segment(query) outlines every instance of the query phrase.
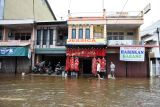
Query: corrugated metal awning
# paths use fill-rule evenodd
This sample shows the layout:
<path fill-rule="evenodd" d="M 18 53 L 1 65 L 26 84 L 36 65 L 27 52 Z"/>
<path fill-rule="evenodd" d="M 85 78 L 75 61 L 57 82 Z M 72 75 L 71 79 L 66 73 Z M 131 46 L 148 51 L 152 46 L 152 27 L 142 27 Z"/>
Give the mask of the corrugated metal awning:
<path fill-rule="evenodd" d="M 0 20 L 0 25 L 5 25 L 18 24 L 33 24 L 35 22 L 31 19 L 27 19 L 29 20 Z"/>

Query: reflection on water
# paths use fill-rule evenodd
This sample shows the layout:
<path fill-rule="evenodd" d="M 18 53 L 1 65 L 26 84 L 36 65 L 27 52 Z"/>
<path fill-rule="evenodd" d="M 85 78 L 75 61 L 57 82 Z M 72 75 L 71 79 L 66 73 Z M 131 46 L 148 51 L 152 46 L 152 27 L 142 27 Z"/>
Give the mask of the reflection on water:
<path fill-rule="evenodd" d="M 133 79 L 119 78 L 115 80 L 97 80 L 97 78 L 69 78 L 65 79 L 65 78 L 49 76 L 38 76 L 28 75 L 24 76 L 4 75 L 0 74 L 0 107 L 160 107 L 160 78 L 142 79 Z"/>

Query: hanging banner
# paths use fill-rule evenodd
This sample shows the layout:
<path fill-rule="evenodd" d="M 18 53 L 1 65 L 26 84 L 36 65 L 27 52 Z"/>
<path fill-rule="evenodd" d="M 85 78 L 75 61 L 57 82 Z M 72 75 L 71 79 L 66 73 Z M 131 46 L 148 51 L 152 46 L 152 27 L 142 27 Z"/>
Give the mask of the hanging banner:
<path fill-rule="evenodd" d="M 101 59 L 101 70 L 102 72 L 106 72 L 106 61 L 104 57 Z"/>
<path fill-rule="evenodd" d="M 96 77 L 97 73 L 97 61 L 95 57 L 92 59 L 92 72 Z"/>
<path fill-rule="evenodd" d="M 65 71 L 69 71 L 70 69 L 70 59 L 67 55 L 66 62 Z"/>
<path fill-rule="evenodd" d="M 28 48 L 26 47 L 0 47 L 0 56 L 28 56 Z"/>
<path fill-rule="evenodd" d="M 79 60 L 77 56 L 75 59 L 75 71 L 78 72 L 79 70 Z"/>
<path fill-rule="evenodd" d="M 66 51 L 66 56 L 72 56 L 87 57 L 93 57 L 100 56 L 104 57 L 106 53 L 106 49 L 104 48 L 89 48 L 91 49 L 83 48 L 68 48 Z"/>
<path fill-rule="evenodd" d="M 123 61 L 144 61 L 145 55 L 145 48 L 143 47 L 120 47 L 120 60 Z"/>
<path fill-rule="evenodd" d="M 70 71 L 74 71 L 75 69 L 75 64 L 74 57 L 71 57 L 70 60 Z"/>

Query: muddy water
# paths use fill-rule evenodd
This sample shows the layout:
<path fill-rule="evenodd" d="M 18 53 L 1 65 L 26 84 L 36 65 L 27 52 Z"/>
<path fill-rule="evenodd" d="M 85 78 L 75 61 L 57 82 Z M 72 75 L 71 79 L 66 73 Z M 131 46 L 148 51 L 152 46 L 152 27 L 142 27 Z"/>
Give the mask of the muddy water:
<path fill-rule="evenodd" d="M 49 76 L 39 76 L 27 75 L 23 77 L 19 75 L 13 76 L 15 75 L 0 75 L 0 107 L 160 107 L 160 78 L 144 79 L 135 79 L 118 78 L 114 80 L 100 80 L 100 81 L 95 78 L 91 78 L 85 77 L 76 79 L 72 78 L 65 79 L 65 78 Z"/>

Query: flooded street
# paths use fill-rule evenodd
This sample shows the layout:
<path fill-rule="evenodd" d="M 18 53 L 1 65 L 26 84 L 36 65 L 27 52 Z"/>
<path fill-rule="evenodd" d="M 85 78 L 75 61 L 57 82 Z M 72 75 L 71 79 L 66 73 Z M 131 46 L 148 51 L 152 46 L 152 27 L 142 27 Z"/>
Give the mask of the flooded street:
<path fill-rule="evenodd" d="M 0 107 L 160 107 L 160 78 L 156 78 L 148 79 L 145 78 L 141 79 L 136 79 L 134 78 L 130 79 L 122 78 L 118 78 L 114 80 L 109 79 L 103 80 L 98 80 L 92 77 L 71 78 L 67 78 L 67 79 L 59 77 L 47 76 L 39 76 L 27 75 L 23 77 L 20 75 L 2 75 L 1 73 L 0 80 Z"/>

